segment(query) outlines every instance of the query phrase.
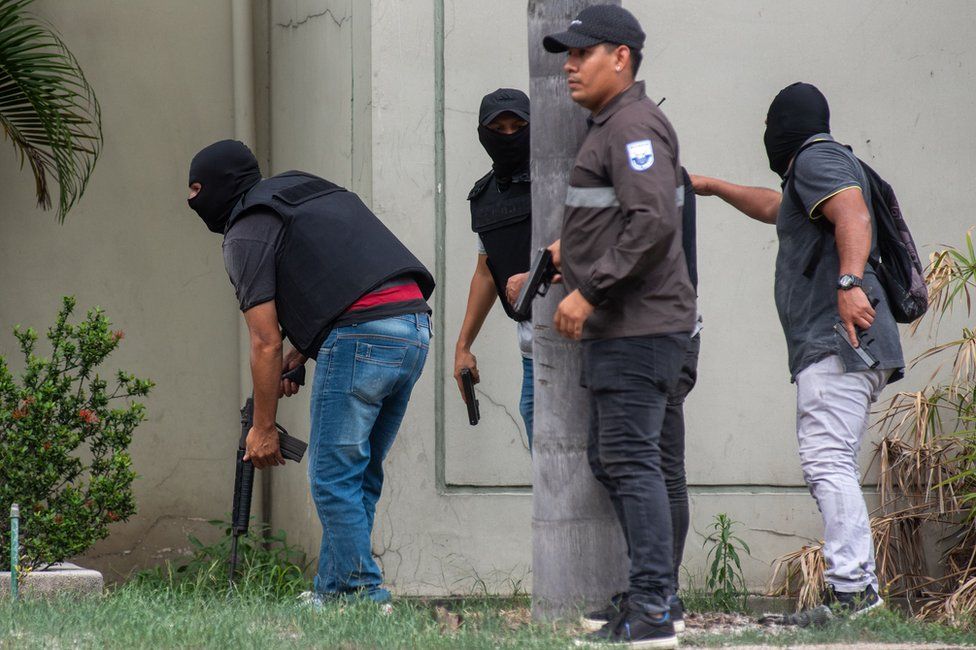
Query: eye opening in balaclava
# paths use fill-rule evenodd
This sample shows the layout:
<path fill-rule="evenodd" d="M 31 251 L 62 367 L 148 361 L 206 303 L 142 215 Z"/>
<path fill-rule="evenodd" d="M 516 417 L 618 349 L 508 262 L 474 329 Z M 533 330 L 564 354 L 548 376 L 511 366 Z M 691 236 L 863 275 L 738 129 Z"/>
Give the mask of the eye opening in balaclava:
<path fill-rule="evenodd" d="M 528 96 L 522 91 L 512 88 L 499 88 L 483 97 L 479 110 L 479 123 L 478 130 L 479 140 L 493 162 L 493 169 L 498 179 L 508 179 L 521 172 L 528 171 L 530 155 L 530 128 L 528 124 L 512 134 L 502 134 L 487 128 L 489 124 L 500 115 L 507 113 L 530 123 L 530 102 Z"/>
<path fill-rule="evenodd" d="M 797 82 L 781 90 L 773 100 L 768 110 L 764 142 L 771 170 L 778 174 L 781 178 L 785 178 L 792 158 L 807 139 L 817 134 L 830 132 L 830 116 L 828 103 L 824 95 L 812 84 Z"/>
<path fill-rule="evenodd" d="M 188 184 L 200 183 L 201 188 L 195 197 L 188 199 L 189 207 L 199 215 L 212 233 L 223 233 L 232 211 L 243 195 L 262 179 L 256 158 L 247 146 L 237 140 L 223 140 L 212 144 L 198 152 L 191 161 Z"/>
<path fill-rule="evenodd" d="M 530 125 L 527 124 L 514 133 L 506 134 L 495 131 L 484 125 L 479 125 L 478 130 L 479 140 L 493 162 L 492 168 L 498 178 L 511 178 L 519 172 L 528 170 L 530 155 Z"/>

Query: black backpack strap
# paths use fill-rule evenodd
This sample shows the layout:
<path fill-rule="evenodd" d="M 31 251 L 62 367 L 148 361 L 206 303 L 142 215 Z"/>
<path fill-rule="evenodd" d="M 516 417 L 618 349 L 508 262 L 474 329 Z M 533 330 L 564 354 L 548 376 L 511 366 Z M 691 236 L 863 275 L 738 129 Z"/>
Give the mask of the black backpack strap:
<path fill-rule="evenodd" d="M 795 204 L 799 206 L 804 213 L 806 213 L 805 207 L 795 187 L 795 168 L 800 154 L 809 148 L 817 144 L 835 142 L 831 140 L 825 140 L 821 139 L 811 141 L 806 143 L 799 148 L 794 156 L 783 185 L 784 189 L 789 192 L 791 197 Z"/>
<path fill-rule="evenodd" d="M 821 236 L 818 241 L 811 249 L 802 274 L 808 278 L 812 278 L 822 256 L 823 249 L 827 234 L 833 232 L 833 225 L 824 217 L 814 220 L 811 215 L 806 215 L 820 228 Z M 806 143 L 800 147 L 794 156 L 793 160 L 783 185 L 784 191 L 789 193 L 794 203 L 806 214 L 806 208 L 795 186 L 795 177 L 794 173 L 796 164 L 801 153 L 816 144 L 836 142 L 832 140 L 818 139 Z"/>

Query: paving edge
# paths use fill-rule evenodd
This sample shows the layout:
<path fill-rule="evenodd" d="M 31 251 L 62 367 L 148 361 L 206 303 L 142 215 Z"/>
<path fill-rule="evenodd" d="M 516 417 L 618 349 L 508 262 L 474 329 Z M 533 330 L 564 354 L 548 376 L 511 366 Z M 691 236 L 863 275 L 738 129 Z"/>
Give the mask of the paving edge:
<path fill-rule="evenodd" d="M 19 586 L 19 595 L 23 598 L 40 598 L 66 595 L 77 596 L 101 596 L 104 592 L 104 578 L 100 572 L 68 563 L 54 565 L 44 570 L 33 571 L 23 577 Z M 0 598 L 10 598 L 10 571 L 0 572 Z"/>

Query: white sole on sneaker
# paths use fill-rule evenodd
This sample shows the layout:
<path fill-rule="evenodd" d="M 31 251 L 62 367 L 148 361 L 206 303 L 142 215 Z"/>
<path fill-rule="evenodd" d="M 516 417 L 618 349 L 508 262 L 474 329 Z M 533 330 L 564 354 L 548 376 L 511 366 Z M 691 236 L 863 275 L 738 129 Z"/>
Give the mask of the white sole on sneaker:
<path fill-rule="evenodd" d="M 637 650 L 644 649 L 678 649 L 678 639 L 674 637 L 660 639 L 640 641 L 632 641 L 624 647 L 632 648 Z"/>
<path fill-rule="evenodd" d="M 630 648 L 636 650 L 657 650 L 655 649 L 670 650 L 679 648 L 677 637 L 663 638 L 650 640 L 632 641 L 627 643 L 619 642 L 601 642 L 578 639 L 574 640 L 574 645 L 578 647 L 607 648 Z"/>
<path fill-rule="evenodd" d="M 581 624 L 582 628 L 588 632 L 592 632 L 599 631 L 605 624 L 606 626 L 607 621 L 598 619 L 586 618 L 585 617 L 581 619 Z"/>
<path fill-rule="evenodd" d="M 870 606 L 850 614 L 849 618 L 853 619 L 863 615 L 867 613 L 883 606 L 885 601 L 879 596 L 877 602 L 876 602 Z"/>

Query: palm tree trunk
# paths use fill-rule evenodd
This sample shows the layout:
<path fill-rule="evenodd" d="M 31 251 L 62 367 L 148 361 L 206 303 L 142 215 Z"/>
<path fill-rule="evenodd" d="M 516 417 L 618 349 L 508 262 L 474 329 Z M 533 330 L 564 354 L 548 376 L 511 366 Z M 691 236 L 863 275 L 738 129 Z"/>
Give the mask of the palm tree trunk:
<path fill-rule="evenodd" d="M 594 479 L 587 463 L 586 450 L 589 411 L 586 391 L 580 387 L 580 346 L 559 336 L 551 326 L 555 307 L 566 292 L 557 284 L 546 297 L 535 300 L 533 310 L 534 331 L 535 413 L 533 456 L 533 616 L 540 621 L 576 616 L 582 608 L 602 606 L 612 594 L 625 588 L 628 564 L 624 539 L 604 488 Z M 542 46 L 543 35 L 565 30 L 582 8 L 596 2 L 583 0 L 528 0 L 528 21 L 531 101 L 533 119 L 531 152 L 533 243 L 536 248 L 547 245 L 559 237 L 568 176 L 585 132 L 585 111 L 571 102 L 562 69 L 566 56 L 547 53 Z"/>

